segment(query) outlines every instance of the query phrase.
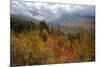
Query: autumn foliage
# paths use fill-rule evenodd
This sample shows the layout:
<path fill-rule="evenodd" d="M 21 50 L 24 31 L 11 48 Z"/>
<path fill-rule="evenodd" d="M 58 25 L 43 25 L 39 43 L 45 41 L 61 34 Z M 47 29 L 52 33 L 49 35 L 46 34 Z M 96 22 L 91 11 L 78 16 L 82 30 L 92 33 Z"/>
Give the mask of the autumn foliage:
<path fill-rule="evenodd" d="M 31 21 L 27 21 L 19 19 L 15 17 L 11 17 L 11 65 L 15 66 L 24 65 L 28 65 L 45 64 L 50 64 L 61 63 L 78 62 L 94 61 L 95 59 L 95 38 L 94 29 L 83 30 L 76 32 L 73 33 L 73 32 L 64 33 L 63 31 L 59 30 L 59 28 L 55 30 L 53 27 L 49 27 L 46 23 L 45 21 L 40 21 L 40 23 L 38 23 Z"/>

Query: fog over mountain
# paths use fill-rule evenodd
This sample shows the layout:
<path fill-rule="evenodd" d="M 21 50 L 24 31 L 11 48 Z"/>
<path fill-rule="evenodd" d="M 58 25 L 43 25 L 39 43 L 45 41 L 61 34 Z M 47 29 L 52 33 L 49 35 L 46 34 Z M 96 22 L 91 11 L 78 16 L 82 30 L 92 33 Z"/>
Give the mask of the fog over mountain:
<path fill-rule="evenodd" d="M 27 19 L 35 19 L 40 20 L 44 20 L 48 21 L 46 22 L 50 24 L 57 23 L 61 23 L 59 24 L 64 23 L 61 25 L 68 23 L 70 24 L 71 22 L 77 24 L 74 22 L 80 22 L 81 20 L 86 22 L 87 21 L 85 20 L 90 21 L 95 19 L 95 6 L 93 5 L 83 5 L 67 4 L 62 4 L 50 3 L 34 2 L 31 1 L 29 2 L 21 0 L 11 0 L 11 15 L 17 16 L 20 17 Z"/>

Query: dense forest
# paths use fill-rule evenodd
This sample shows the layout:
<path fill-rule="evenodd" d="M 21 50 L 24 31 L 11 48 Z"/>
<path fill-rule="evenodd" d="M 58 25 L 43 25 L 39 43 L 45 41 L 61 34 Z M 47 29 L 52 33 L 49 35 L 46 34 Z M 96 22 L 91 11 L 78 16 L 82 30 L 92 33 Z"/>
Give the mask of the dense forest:
<path fill-rule="evenodd" d="M 63 63 L 78 62 L 85 62 L 94 61 L 95 59 L 95 29 L 82 29 L 79 31 L 70 32 L 64 33 L 64 32 L 60 27 L 56 28 L 48 25 L 46 21 L 45 20 L 41 21 L 34 21 L 21 19 L 17 17 L 13 17 L 12 15 L 11 20 L 11 65 L 15 66 L 24 65 L 32 65 L 49 64 Z"/>

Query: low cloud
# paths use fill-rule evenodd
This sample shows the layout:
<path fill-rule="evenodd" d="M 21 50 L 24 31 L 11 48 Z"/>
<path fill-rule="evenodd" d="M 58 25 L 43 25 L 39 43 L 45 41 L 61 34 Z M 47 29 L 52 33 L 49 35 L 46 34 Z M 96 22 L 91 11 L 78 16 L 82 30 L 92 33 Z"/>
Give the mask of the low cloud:
<path fill-rule="evenodd" d="M 67 19 L 69 15 L 70 16 L 74 16 L 72 15 L 77 16 L 94 16 L 95 14 L 95 6 L 91 5 L 79 5 L 65 4 L 59 4 L 49 3 L 31 2 L 32 1 L 29 2 L 21 0 L 11 0 L 11 13 L 12 15 L 21 16 L 32 18 L 38 19 L 39 20 L 43 20 L 44 19 L 49 22 L 52 21 L 58 20 L 61 19 L 59 20 L 63 19 Z"/>

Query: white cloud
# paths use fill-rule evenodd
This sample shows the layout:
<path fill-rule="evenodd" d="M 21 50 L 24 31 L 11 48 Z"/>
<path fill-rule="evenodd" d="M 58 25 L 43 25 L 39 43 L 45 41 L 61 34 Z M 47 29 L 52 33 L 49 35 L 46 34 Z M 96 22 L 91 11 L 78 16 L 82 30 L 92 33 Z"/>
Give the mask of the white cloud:
<path fill-rule="evenodd" d="M 95 5 L 95 0 L 23 0 L 26 1 L 36 1 L 45 2 L 49 2 L 62 3 L 67 3 L 80 4 L 86 4 L 91 5 Z"/>
<path fill-rule="evenodd" d="M 23 1 L 17 0 L 12 0 L 11 3 L 11 14 L 18 15 L 26 16 L 31 17 L 32 17 L 32 14 L 28 11 L 26 6 L 25 5 Z"/>
<path fill-rule="evenodd" d="M 64 16 L 61 15 L 67 14 L 71 14 L 84 15 L 92 15 L 93 14 L 94 16 L 94 10 L 95 12 L 94 7 L 95 6 L 91 6 L 87 5 L 89 6 L 84 5 L 83 7 L 83 5 L 79 5 L 67 4 L 59 4 L 49 3 L 35 2 L 28 2 L 21 0 L 12 0 L 11 3 L 11 14 L 23 16 L 29 17 L 37 19 L 38 19 L 53 20 Z"/>

